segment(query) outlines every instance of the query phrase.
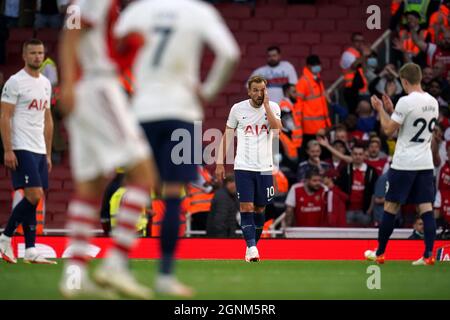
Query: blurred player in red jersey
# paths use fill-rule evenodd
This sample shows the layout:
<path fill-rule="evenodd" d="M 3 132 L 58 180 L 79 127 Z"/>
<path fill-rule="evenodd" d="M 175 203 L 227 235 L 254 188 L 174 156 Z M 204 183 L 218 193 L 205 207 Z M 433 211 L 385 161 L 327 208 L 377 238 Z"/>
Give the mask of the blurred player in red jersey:
<path fill-rule="evenodd" d="M 70 138 L 72 172 L 75 182 L 75 194 L 68 207 L 68 227 L 71 231 L 70 249 L 71 255 L 65 266 L 59 289 L 65 297 L 71 298 L 86 294 L 110 298 L 112 291 L 102 289 L 89 279 L 87 269 L 89 242 L 94 223 L 98 222 L 102 194 L 106 186 L 108 176 L 118 167 L 125 167 L 127 191 L 123 197 L 117 218 L 117 225 L 113 232 L 113 245 L 94 275 L 96 282 L 102 286 L 135 298 L 147 299 L 152 297 L 152 291 L 137 282 L 129 269 L 128 256 L 136 237 L 136 224 L 143 210 L 149 203 L 149 193 L 153 183 L 154 176 L 151 164 L 150 150 L 138 123 L 129 110 L 125 94 L 117 77 L 118 71 L 117 63 L 119 56 L 115 50 L 111 27 L 117 19 L 119 11 L 118 2 L 111 0 L 78 0 L 73 3 L 79 7 L 81 14 L 81 28 L 65 29 L 62 34 L 60 45 L 62 68 L 61 104 L 66 115 L 66 121 Z M 79 287 L 72 286 L 70 279 L 75 269 L 81 277 Z M 77 79 L 77 64 L 81 69 L 81 79 Z"/>

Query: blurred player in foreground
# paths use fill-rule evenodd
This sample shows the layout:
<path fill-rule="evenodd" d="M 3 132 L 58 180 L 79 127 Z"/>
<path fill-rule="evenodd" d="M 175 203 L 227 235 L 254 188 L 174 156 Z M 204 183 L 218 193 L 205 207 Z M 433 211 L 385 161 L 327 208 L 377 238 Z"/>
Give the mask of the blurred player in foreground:
<path fill-rule="evenodd" d="M 434 169 L 431 144 L 433 130 L 439 115 L 439 108 L 437 100 L 421 89 L 422 74 L 420 66 L 409 62 L 401 68 L 399 73 L 402 86 L 408 95 L 400 99 L 394 108 L 393 103 L 387 96 L 383 96 L 383 102 L 374 95 L 371 99 L 373 108 L 379 113 L 382 128 L 387 136 L 391 136 L 399 129 L 399 133 L 392 164 L 388 174 L 387 190 L 385 198 L 384 213 L 379 229 L 378 244 L 376 251 L 366 250 L 365 255 L 368 260 L 383 264 L 385 259 L 384 255 L 388 241 L 394 229 L 395 216 L 400 208 L 401 204 L 410 203 L 416 204 L 424 225 L 424 232 L 425 250 L 422 257 L 413 263 L 413 265 L 434 265 L 433 247 L 436 234 L 436 225 L 432 206 L 435 196 L 435 186 L 433 173 Z"/>
<path fill-rule="evenodd" d="M 202 153 L 201 141 L 194 141 L 194 122 L 203 119 L 203 103 L 212 100 L 227 81 L 238 59 L 239 49 L 226 25 L 214 7 L 201 1 L 187 0 L 156 1 L 146 0 L 130 4 L 120 17 L 115 29 L 116 36 L 122 39 L 129 39 L 128 46 L 140 47 L 133 70 L 136 80 L 136 91 L 132 104 L 133 109 L 143 127 L 154 153 L 162 184 L 162 197 L 166 205 L 166 210 L 161 229 L 161 260 L 159 272 L 156 278 L 155 288 L 158 292 L 185 297 L 191 297 L 194 291 L 177 280 L 174 274 L 174 256 L 178 235 L 181 197 L 183 189 L 188 182 L 196 180 L 197 174 L 194 158 L 194 151 L 198 152 L 197 158 L 201 163 Z M 199 70 L 204 42 L 212 49 L 216 57 L 215 61 L 204 83 L 200 83 Z M 181 155 L 176 149 L 182 144 L 184 145 Z M 178 134 L 185 135 L 180 143 Z"/>
<path fill-rule="evenodd" d="M 75 194 L 68 207 L 68 227 L 71 232 L 71 257 L 66 264 L 60 286 L 61 293 L 67 297 L 76 297 L 83 294 L 96 294 L 106 297 L 111 297 L 111 291 L 103 290 L 89 280 L 87 269 L 89 243 L 94 223 L 98 223 L 101 199 L 108 177 L 117 166 L 125 168 L 127 179 L 126 192 L 123 197 L 117 218 L 117 225 L 113 232 L 113 246 L 107 253 L 101 265 L 94 274 L 95 281 L 105 287 L 109 287 L 131 297 L 145 299 L 153 297 L 151 290 L 137 282 L 129 269 L 128 256 L 136 237 L 136 225 L 142 210 L 149 202 L 149 193 L 154 177 L 152 171 L 149 148 L 138 124 L 128 107 L 125 95 L 117 78 L 117 62 L 121 62 L 122 57 L 115 52 L 110 26 L 115 24 L 119 10 L 114 0 L 80 0 L 75 2 L 81 9 L 81 28 L 63 31 L 60 46 L 62 74 L 61 102 L 65 112 L 70 140 L 72 172 L 75 182 Z M 81 271 L 81 288 L 72 288 L 70 281 L 74 268 Z M 81 78 L 78 82 L 76 68 L 78 61 L 82 72 Z"/>
<path fill-rule="evenodd" d="M 270 101 L 267 90 L 267 82 L 263 77 L 255 76 L 248 80 L 248 94 L 250 99 L 234 104 L 229 115 L 219 151 L 216 166 L 216 177 L 220 182 L 225 176 L 225 159 L 229 149 L 234 140 L 234 132 L 237 131 L 237 149 L 234 164 L 235 179 L 240 205 L 241 227 L 247 246 L 245 257 L 246 262 L 257 262 L 260 258 L 258 250 L 256 246 L 261 236 L 265 220 L 264 214 L 265 206 L 271 202 L 275 194 L 272 172 L 274 168 L 272 149 L 274 130 L 281 130 L 282 126 L 280 108 L 277 103 Z"/>
<path fill-rule="evenodd" d="M 18 225 L 22 224 L 24 232 L 26 250 L 23 262 L 30 263 L 56 264 L 56 262 L 44 258 L 35 248 L 36 230 L 36 209 L 39 201 L 44 195 L 44 189 L 48 189 L 48 173 L 52 168 L 51 152 L 53 129 L 53 123 L 50 109 L 51 103 L 51 82 L 44 76 L 39 71 L 44 59 L 44 45 L 39 39 L 33 39 L 24 43 L 22 55 L 25 62 L 24 68 L 14 75 L 5 83 L 1 99 L 1 133 L 4 149 L 4 165 L 11 170 L 12 183 L 15 190 L 24 189 L 24 197 L 14 208 L 3 233 L 0 237 L 0 255 L 6 261 L 13 264 L 17 263 L 11 244 L 11 239 Z"/>

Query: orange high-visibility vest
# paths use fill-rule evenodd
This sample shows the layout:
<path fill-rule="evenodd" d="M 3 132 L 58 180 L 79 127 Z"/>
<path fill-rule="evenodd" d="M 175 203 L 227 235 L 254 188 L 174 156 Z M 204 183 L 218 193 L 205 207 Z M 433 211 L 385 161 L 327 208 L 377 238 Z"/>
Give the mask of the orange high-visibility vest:
<path fill-rule="evenodd" d="M 271 219 L 267 221 L 266 221 L 263 227 L 263 231 L 265 231 L 269 230 L 270 226 L 273 224 L 274 220 L 275 219 Z M 267 233 L 265 233 L 263 232 L 261 236 L 263 238 L 268 238 L 271 236 Z"/>
<path fill-rule="evenodd" d="M 399 34 L 400 39 L 402 43 L 402 46 L 406 53 L 407 53 L 414 56 L 418 54 L 420 52 L 420 48 L 415 44 L 413 40 L 410 32 L 406 30 L 401 30 Z M 419 34 L 419 35 L 422 39 L 426 38 L 428 34 L 428 30 L 421 30 Z"/>
<path fill-rule="evenodd" d="M 287 134 L 281 131 L 279 136 L 281 144 L 283 145 L 283 147 L 285 154 L 290 160 L 295 161 L 298 157 L 298 152 L 296 144 L 293 141 Z"/>
<path fill-rule="evenodd" d="M 306 66 L 303 71 L 303 75 L 298 81 L 296 86 L 298 94 L 297 102 L 294 109 L 301 114 L 303 134 L 314 135 L 320 130 L 331 126 L 331 122 L 329 117 L 328 106 L 325 94 L 325 89 L 322 81 L 316 81 L 311 71 Z"/>
<path fill-rule="evenodd" d="M 287 193 L 289 189 L 289 185 L 288 180 L 284 174 L 281 170 L 274 170 L 273 173 L 273 178 L 275 191 L 278 197 L 279 196 Z"/>
<path fill-rule="evenodd" d="M 153 214 L 152 219 L 151 230 L 151 234 L 148 236 L 155 237 L 160 237 L 161 233 L 161 227 L 165 212 L 166 208 L 164 200 L 160 199 L 153 199 L 151 205 L 151 210 Z M 186 228 L 186 224 L 185 215 L 186 209 L 182 204 L 180 212 L 180 217 L 179 236 L 181 237 L 185 235 Z"/>
<path fill-rule="evenodd" d="M 37 222 L 36 229 L 36 234 L 39 235 L 43 235 L 44 231 L 45 215 L 45 197 L 44 197 L 40 199 L 36 208 L 36 218 Z M 22 189 L 18 189 L 12 192 L 12 209 L 23 199 L 24 195 L 24 190 Z M 23 234 L 23 230 L 22 225 L 19 225 L 17 229 L 16 230 L 17 233 L 22 235 Z"/>
<path fill-rule="evenodd" d="M 186 199 L 187 211 L 191 214 L 202 212 L 209 212 L 211 209 L 211 203 L 214 196 L 214 192 L 206 192 L 205 189 L 192 183 L 189 183 L 187 189 L 187 194 Z M 197 172 L 202 178 L 205 183 L 211 183 L 212 177 L 208 170 L 202 166 L 198 166 Z"/>
<path fill-rule="evenodd" d="M 352 87 L 355 76 L 355 72 L 358 71 L 362 79 L 364 85 L 360 90 L 359 88 L 359 93 L 364 94 L 368 92 L 368 82 L 366 78 L 363 70 L 362 67 L 358 67 L 356 71 L 351 68 L 345 69 L 343 69 L 344 82 L 344 86 L 347 88 L 351 88 Z M 354 59 L 358 59 L 361 57 L 361 53 L 353 47 L 349 47 L 345 52 L 347 52 L 351 54 L 356 58 Z"/>
<path fill-rule="evenodd" d="M 439 10 L 431 15 L 429 25 L 428 31 L 431 36 L 431 43 L 435 43 L 439 40 L 443 40 L 443 34 L 442 32 L 437 40 L 436 37 L 434 26 L 438 24 L 440 17 L 443 21 L 443 25 L 445 29 L 449 29 L 448 17 L 450 14 L 450 10 L 444 5 L 440 5 Z"/>
<path fill-rule="evenodd" d="M 400 7 L 401 4 L 403 0 L 392 0 L 390 8 L 391 10 L 391 14 L 392 16 L 395 15 L 395 14 Z"/>
<path fill-rule="evenodd" d="M 290 110 L 292 114 L 294 122 L 295 127 L 296 128 L 291 131 L 291 139 L 296 148 L 300 148 L 302 144 L 303 140 L 302 118 L 301 112 L 296 112 L 295 107 L 291 102 L 286 99 L 284 99 L 279 102 L 280 109 L 286 108 Z"/>

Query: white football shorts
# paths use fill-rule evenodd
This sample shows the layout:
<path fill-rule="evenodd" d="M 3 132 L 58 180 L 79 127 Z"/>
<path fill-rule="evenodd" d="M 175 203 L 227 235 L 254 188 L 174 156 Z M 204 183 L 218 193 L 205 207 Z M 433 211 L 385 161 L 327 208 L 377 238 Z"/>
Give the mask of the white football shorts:
<path fill-rule="evenodd" d="M 138 122 L 134 116 L 128 104 L 126 96 L 116 78 L 106 78 L 87 79 L 79 82 L 75 90 L 75 108 L 73 112 L 68 118 L 66 124 L 69 131 L 72 173 L 75 180 L 79 182 L 89 181 L 100 176 L 106 176 L 110 174 L 118 167 L 129 167 L 149 157 L 151 152 L 148 143 Z"/>

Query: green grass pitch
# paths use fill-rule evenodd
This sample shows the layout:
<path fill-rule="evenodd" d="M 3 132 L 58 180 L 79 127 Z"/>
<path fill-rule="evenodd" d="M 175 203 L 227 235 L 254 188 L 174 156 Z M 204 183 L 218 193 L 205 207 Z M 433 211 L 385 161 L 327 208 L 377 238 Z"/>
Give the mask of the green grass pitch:
<path fill-rule="evenodd" d="M 177 275 L 181 280 L 195 288 L 197 292 L 195 299 L 244 299 L 265 300 L 290 299 L 450 299 L 450 262 L 441 262 L 432 267 L 414 267 L 407 261 L 387 261 L 385 265 L 380 266 L 381 278 L 381 289 L 368 290 L 367 279 L 372 275 L 367 273 L 367 268 L 372 264 L 362 261 L 262 261 L 258 263 L 248 263 L 232 260 L 179 260 L 177 264 Z M 0 299 L 63 299 L 56 288 L 61 275 L 62 261 L 57 265 L 32 265 L 24 264 L 21 258 L 16 266 L 0 262 Z M 151 287 L 158 265 L 156 260 L 133 260 L 131 263 L 133 271 L 140 281 Z M 92 269 L 99 264 L 99 260 L 93 260 Z M 168 299 L 169 297 L 157 295 L 155 299 Z"/>

